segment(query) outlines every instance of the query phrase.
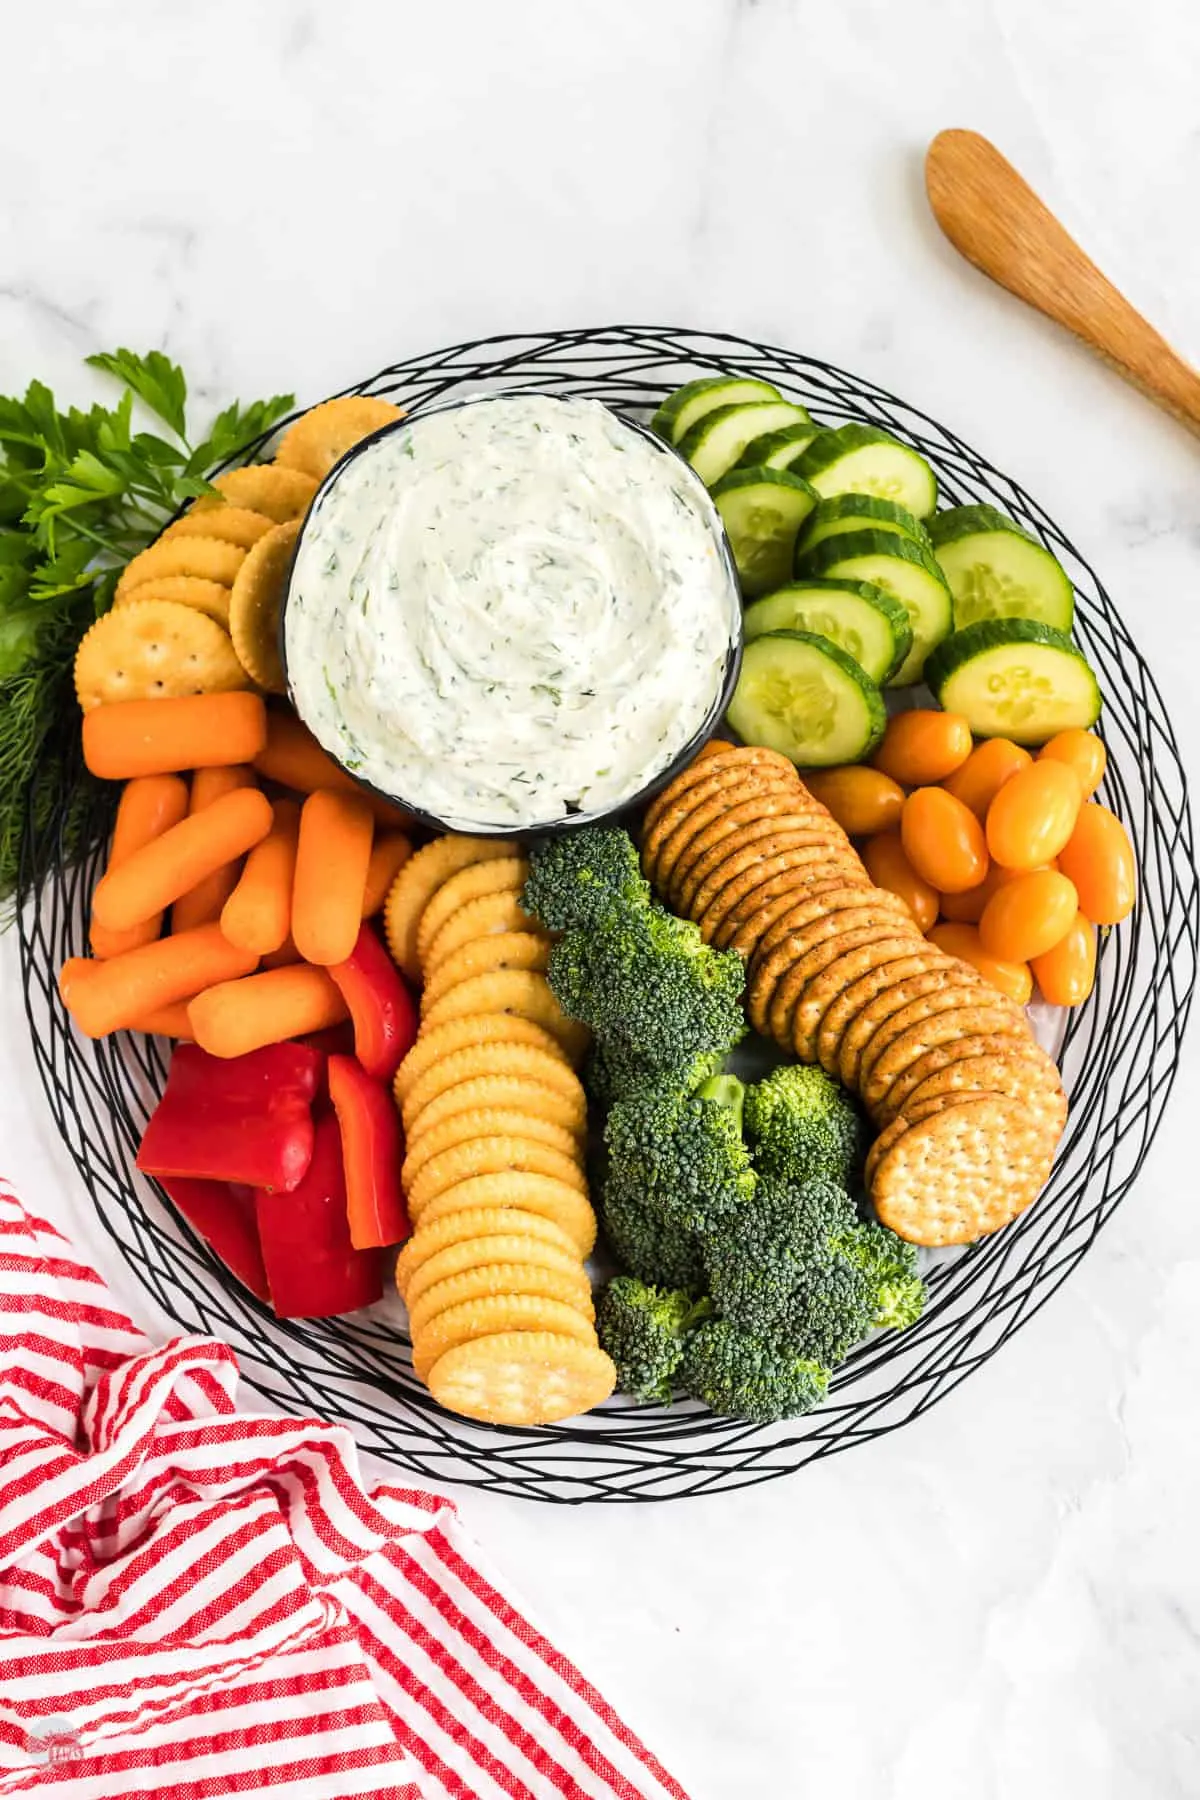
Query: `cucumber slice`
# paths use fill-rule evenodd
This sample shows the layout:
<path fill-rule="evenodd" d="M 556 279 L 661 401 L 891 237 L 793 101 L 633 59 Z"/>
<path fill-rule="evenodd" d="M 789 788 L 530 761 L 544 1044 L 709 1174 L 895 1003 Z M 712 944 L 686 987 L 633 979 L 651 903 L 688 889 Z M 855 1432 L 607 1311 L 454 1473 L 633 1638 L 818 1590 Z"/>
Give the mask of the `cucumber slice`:
<path fill-rule="evenodd" d="M 1022 745 L 1040 745 L 1067 728 L 1091 729 L 1101 713 L 1102 699 L 1094 672 L 1068 635 L 1042 622 L 1020 619 L 979 621 L 955 633 L 932 653 L 926 670 L 928 683 L 942 707 L 965 716 L 976 736 L 1002 736 Z"/>
<path fill-rule="evenodd" d="M 986 504 L 951 508 L 935 516 L 929 527 L 935 554 L 953 594 L 955 630 L 984 619 L 1017 617 L 1038 620 L 1066 633 L 1072 629 L 1075 597 L 1067 574 L 1051 553 L 1007 516 Z"/>
<path fill-rule="evenodd" d="M 781 396 L 778 389 L 764 380 L 716 376 L 696 380 L 686 384 L 667 396 L 651 420 L 651 429 L 669 442 L 676 443 L 708 412 L 727 405 L 778 400 Z"/>
<path fill-rule="evenodd" d="M 807 550 L 830 536 L 870 529 L 892 532 L 909 539 L 927 550 L 931 549 L 930 538 L 924 527 L 906 507 L 877 496 L 857 493 L 844 493 L 822 499 L 806 523 L 798 545 L 798 550 Z"/>
<path fill-rule="evenodd" d="M 676 447 L 709 487 L 731 469 L 753 437 L 802 421 L 805 410 L 786 401 L 777 401 L 721 406 L 707 413 L 677 441 Z"/>
<path fill-rule="evenodd" d="M 733 469 L 712 487 L 712 495 L 726 528 L 744 595 L 752 598 L 786 582 L 791 572 L 798 531 L 816 504 L 818 498 L 809 484 L 787 470 L 762 468 Z"/>
<path fill-rule="evenodd" d="M 921 520 L 934 512 L 937 494 L 935 475 L 927 462 L 912 449 L 875 428 L 852 423 L 821 434 L 811 443 L 796 470 L 824 496 L 849 492 L 864 493 L 896 501 Z"/>
<path fill-rule="evenodd" d="M 881 739 L 886 726 L 886 710 L 880 690 L 854 659 L 826 639 L 803 630 L 769 631 L 746 646 L 737 687 L 728 710 L 728 721 L 744 742 L 774 749 L 803 767 L 825 767 L 864 759 Z"/>
<path fill-rule="evenodd" d="M 742 453 L 736 467 L 792 468 L 821 429 L 813 420 L 807 419 L 751 440 Z"/>
<path fill-rule="evenodd" d="M 824 576 L 875 583 L 906 608 L 914 638 L 902 666 L 888 679 L 891 686 L 907 686 L 919 681 L 929 652 L 949 634 L 952 626 L 951 595 L 935 559 L 919 545 L 894 532 L 870 530 L 833 536 L 797 557 L 797 577 Z"/>
<path fill-rule="evenodd" d="M 746 643 L 768 632 L 784 629 L 800 629 L 823 637 L 854 658 L 873 681 L 881 683 L 901 666 L 912 645 L 912 629 L 905 608 L 884 590 L 868 582 L 815 578 L 789 585 L 763 597 L 746 610 L 743 623 Z"/>

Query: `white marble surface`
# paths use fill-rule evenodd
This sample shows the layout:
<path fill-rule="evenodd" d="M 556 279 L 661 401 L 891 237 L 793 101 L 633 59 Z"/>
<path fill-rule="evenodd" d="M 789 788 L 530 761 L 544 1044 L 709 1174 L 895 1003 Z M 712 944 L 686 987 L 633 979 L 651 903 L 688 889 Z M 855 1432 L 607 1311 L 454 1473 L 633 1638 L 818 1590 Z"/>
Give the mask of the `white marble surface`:
<path fill-rule="evenodd" d="M 4 9 L 5 91 L 0 126 L 0 388 L 38 375 L 82 397 L 81 356 L 97 347 L 162 345 L 183 361 L 205 400 L 291 387 L 313 399 L 394 357 L 478 333 L 626 318 L 714 326 L 804 348 L 874 377 L 956 427 L 1039 496 L 1098 567 L 1153 664 L 1199 779 L 1200 477 L 1196 445 L 1063 338 L 955 260 L 924 211 L 919 159 L 937 128 L 966 123 L 992 134 L 1180 349 L 1200 361 L 1199 13 L 1191 0 L 855 0 L 507 0 L 340 0 L 338 6 L 223 0 L 188 9 L 141 0 L 62 0 L 53 8 Z M 837 1800 L 1171 1800 L 1200 1794 L 1200 1573 L 1194 1539 L 1199 1500 L 1200 1262 L 1196 1240 L 1194 1139 L 1200 1036 L 1193 1032 L 1176 1099 L 1135 1193 L 1054 1304 L 959 1394 L 910 1431 L 751 1494 L 661 1507 L 559 1511 L 464 1495 L 461 1508 L 558 1637 L 699 1800 L 738 1800 L 756 1792 Z M 147 1324 L 159 1324 L 89 1215 L 34 1088 L 10 939 L 0 944 L 0 1164 L 20 1189 L 72 1229 Z"/>

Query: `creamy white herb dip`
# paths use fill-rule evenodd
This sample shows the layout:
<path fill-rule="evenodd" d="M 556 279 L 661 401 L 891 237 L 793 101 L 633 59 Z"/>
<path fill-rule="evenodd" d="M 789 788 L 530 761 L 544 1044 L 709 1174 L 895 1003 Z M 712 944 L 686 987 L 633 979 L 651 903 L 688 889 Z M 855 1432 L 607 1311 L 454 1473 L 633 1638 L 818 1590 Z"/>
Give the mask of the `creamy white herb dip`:
<path fill-rule="evenodd" d="M 328 752 L 375 786 L 460 828 L 520 829 L 631 799 L 683 749 L 712 708 L 741 619 L 737 591 L 720 548 L 719 521 L 702 484 L 683 463 L 594 401 L 507 395 L 454 406 L 398 426 L 352 457 L 321 495 L 304 527 L 289 588 L 284 631 L 289 683 L 297 711 Z"/>

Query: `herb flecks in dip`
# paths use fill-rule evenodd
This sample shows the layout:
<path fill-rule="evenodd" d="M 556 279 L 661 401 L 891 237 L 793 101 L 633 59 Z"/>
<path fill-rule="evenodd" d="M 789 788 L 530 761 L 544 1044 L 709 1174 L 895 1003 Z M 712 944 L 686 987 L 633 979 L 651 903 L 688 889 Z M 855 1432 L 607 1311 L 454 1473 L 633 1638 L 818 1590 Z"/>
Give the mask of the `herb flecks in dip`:
<path fill-rule="evenodd" d="M 698 479 L 676 458 L 595 402 L 506 395 L 433 413 L 391 430 L 350 459 L 319 498 L 302 534 L 290 587 L 285 628 L 288 674 L 297 710 L 325 748 L 361 777 L 456 826 L 517 829 L 631 799 L 684 748 L 711 710 L 740 621 L 713 508 Z"/>

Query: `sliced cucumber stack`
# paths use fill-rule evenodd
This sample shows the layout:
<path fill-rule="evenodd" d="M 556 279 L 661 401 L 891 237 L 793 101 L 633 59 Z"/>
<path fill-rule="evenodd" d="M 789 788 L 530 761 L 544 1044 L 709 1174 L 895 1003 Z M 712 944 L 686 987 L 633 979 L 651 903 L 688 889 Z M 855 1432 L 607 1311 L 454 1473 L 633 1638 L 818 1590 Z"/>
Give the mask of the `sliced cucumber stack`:
<path fill-rule="evenodd" d="M 746 643 L 766 633 L 795 628 L 823 637 L 856 660 L 873 682 L 883 683 L 902 665 L 912 645 L 912 629 L 905 608 L 884 590 L 868 582 L 815 578 L 793 583 L 765 596 L 747 609 L 743 620 Z"/>
<path fill-rule="evenodd" d="M 1021 745 L 1040 745 L 1065 729 L 1091 729 L 1100 715 L 1103 700 L 1093 671 L 1067 634 L 1041 622 L 1023 619 L 977 621 L 945 640 L 931 655 L 926 671 L 928 683 L 943 708 L 964 715 L 977 737 L 1006 737 Z"/>
<path fill-rule="evenodd" d="M 822 429 L 808 417 L 803 420 L 751 440 L 742 453 L 736 467 L 792 468 Z"/>
<path fill-rule="evenodd" d="M 955 630 L 985 619 L 1022 618 L 1037 620 L 1068 633 L 1073 624 L 1074 596 L 1069 577 L 1051 553 L 1007 516 L 988 505 L 954 507 L 936 515 L 929 525 L 935 554 L 953 594 Z"/>
<path fill-rule="evenodd" d="M 708 412 L 729 405 L 777 400 L 781 397 L 778 389 L 766 381 L 750 378 L 717 376 L 694 380 L 669 394 L 651 420 L 651 429 L 669 442 L 676 443 Z"/>
<path fill-rule="evenodd" d="M 799 578 L 818 576 L 874 583 L 905 607 L 912 630 L 912 643 L 902 665 L 888 679 L 891 686 L 908 686 L 920 680 L 927 655 L 952 629 L 951 595 L 938 565 L 924 548 L 896 532 L 867 530 L 835 536 L 798 555 L 796 573 Z"/>
<path fill-rule="evenodd" d="M 799 540 L 798 550 L 807 550 L 831 536 L 870 529 L 893 532 L 914 542 L 927 550 L 932 549 L 929 534 L 919 520 L 905 507 L 895 502 L 867 494 L 845 493 L 822 499 L 807 522 Z"/>
<path fill-rule="evenodd" d="M 824 767 L 863 760 L 880 741 L 886 725 L 886 711 L 880 691 L 854 659 L 826 639 L 804 631 L 785 630 L 766 633 L 746 645 L 740 676 L 728 713 L 728 721 L 744 742 L 775 749 L 801 767 Z"/>
<path fill-rule="evenodd" d="M 850 424 L 818 434 L 805 452 L 796 470 L 824 496 L 850 492 L 870 494 L 897 502 L 919 519 L 927 518 L 935 510 L 937 495 L 936 478 L 928 463 L 911 448 L 871 426 Z"/>
<path fill-rule="evenodd" d="M 761 468 L 735 469 L 715 483 L 711 492 L 726 528 L 744 595 L 749 598 L 765 593 L 788 579 L 792 568 L 798 531 L 816 504 L 818 498 L 809 484 L 788 470 Z"/>
<path fill-rule="evenodd" d="M 732 468 L 752 438 L 807 419 L 804 409 L 781 400 L 735 405 L 722 405 L 706 413 L 676 441 L 676 446 L 706 485 L 711 486 Z"/>

